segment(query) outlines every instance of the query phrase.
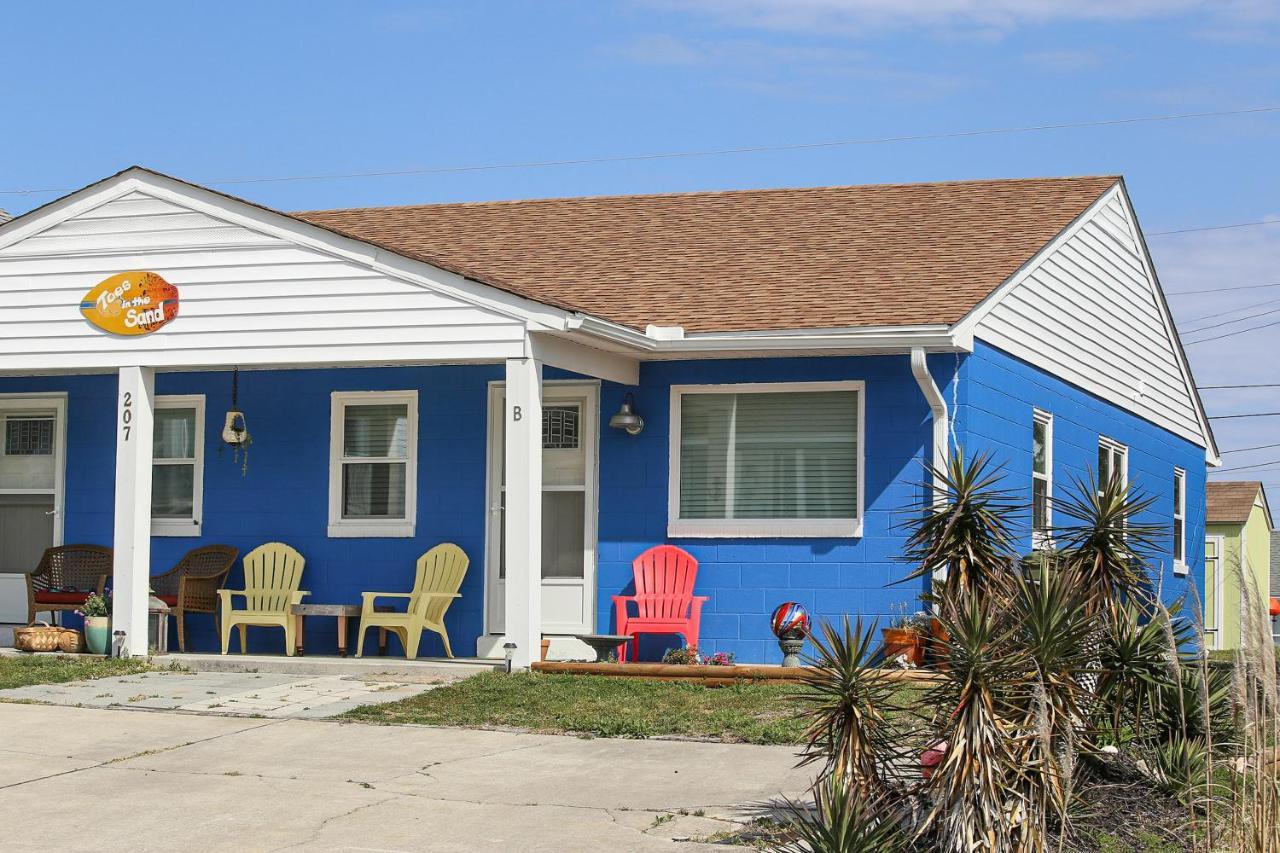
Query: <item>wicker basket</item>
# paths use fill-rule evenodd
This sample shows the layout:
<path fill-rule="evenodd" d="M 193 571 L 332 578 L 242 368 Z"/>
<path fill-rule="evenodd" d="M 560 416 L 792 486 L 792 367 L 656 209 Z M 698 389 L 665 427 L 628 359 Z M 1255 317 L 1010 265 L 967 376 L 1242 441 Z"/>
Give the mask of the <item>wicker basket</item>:
<path fill-rule="evenodd" d="M 60 628 L 59 644 L 59 648 L 63 653 L 72 654 L 77 654 L 84 651 L 84 635 L 79 630 Z"/>
<path fill-rule="evenodd" d="M 36 622 L 29 626 L 14 629 L 14 646 L 18 651 L 39 652 L 61 651 L 61 639 L 64 629 L 50 625 L 44 622 Z"/>

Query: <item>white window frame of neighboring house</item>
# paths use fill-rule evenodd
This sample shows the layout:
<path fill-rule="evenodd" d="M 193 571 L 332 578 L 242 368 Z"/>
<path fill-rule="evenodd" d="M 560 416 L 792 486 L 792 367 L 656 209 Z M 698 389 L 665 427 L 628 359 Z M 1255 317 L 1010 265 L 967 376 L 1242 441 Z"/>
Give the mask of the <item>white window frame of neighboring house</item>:
<path fill-rule="evenodd" d="M 1033 548 L 1043 548 L 1051 545 L 1053 490 L 1053 432 L 1054 419 L 1052 413 L 1038 409 L 1033 409 L 1032 482 L 1032 500 Z M 1045 530 L 1037 531 L 1034 526 L 1034 511 L 1035 492 L 1034 485 L 1037 480 L 1045 482 Z M 1034 448 L 1034 429 L 1041 424 L 1044 428 L 1045 438 L 1045 469 L 1043 473 L 1035 471 Z"/>
<path fill-rule="evenodd" d="M 418 395 L 417 390 L 386 391 L 331 392 L 331 434 L 329 468 L 329 513 L 328 534 L 329 538 L 408 538 L 415 535 L 417 508 L 416 492 L 418 460 Z M 406 459 L 367 457 L 353 457 L 348 461 L 355 463 L 403 462 L 406 466 L 405 485 L 405 517 L 386 519 L 363 518 L 347 519 L 342 516 L 342 481 L 345 411 L 348 405 L 391 405 L 406 404 L 408 416 L 407 425 Z"/>
<path fill-rule="evenodd" d="M 865 382 L 861 380 L 847 381 L 750 383 L 714 385 L 672 385 L 671 390 L 669 446 L 668 536 L 696 538 L 819 538 L 857 538 L 863 535 L 865 488 L 865 420 L 866 398 Z M 831 391 L 856 391 L 858 404 L 856 432 L 857 449 L 856 517 L 847 519 L 680 519 L 681 403 L 684 395 L 801 392 L 827 392 Z"/>
<path fill-rule="evenodd" d="M 1211 564 L 1214 568 L 1213 601 L 1214 606 L 1211 614 L 1207 611 L 1201 613 L 1202 631 L 1207 635 L 1209 649 L 1218 649 L 1222 648 L 1223 616 L 1223 594 L 1224 590 L 1223 573 L 1225 565 L 1225 536 L 1218 534 L 1211 534 L 1205 537 L 1206 544 L 1204 566 L 1205 589 L 1204 600 L 1201 605 L 1203 611 L 1208 602 L 1210 591 L 1208 584 L 1208 570 Z M 1214 555 L 1210 557 L 1207 550 L 1210 542 L 1214 547 Z"/>
<path fill-rule="evenodd" d="M 1176 575 L 1187 575 L 1188 567 L 1186 545 L 1186 473 L 1183 468 L 1174 467 L 1174 504 L 1173 508 L 1174 530 L 1174 555 L 1173 570 Z"/>
<path fill-rule="evenodd" d="M 195 409 L 195 426 L 194 458 L 188 459 L 161 459 L 153 457 L 152 468 L 167 465 L 194 465 L 193 479 L 192 518 L 151 518 L 151 532 L 152 536 L 189 537 L 201 535 L 203 514 L 203 483 L 205 444 L 205 395 L 159 395 L 155 397 L 154 409 Z"/>
<path fill-rule="evenodd" d="M 1128 473 L 1129 451 L 1128 446 L 1104 436 L 1100 436 L 1098 444 L 1099 450 L 1107 450 L 1111 458 L 1111 464 L 1114 468 L 1117 455 L 1120 461 L 1119 469 L 1121 485 L 1128 485 Z M 1099 489 L 1104 485 L 1101 471 L 1096 471 Z"/>

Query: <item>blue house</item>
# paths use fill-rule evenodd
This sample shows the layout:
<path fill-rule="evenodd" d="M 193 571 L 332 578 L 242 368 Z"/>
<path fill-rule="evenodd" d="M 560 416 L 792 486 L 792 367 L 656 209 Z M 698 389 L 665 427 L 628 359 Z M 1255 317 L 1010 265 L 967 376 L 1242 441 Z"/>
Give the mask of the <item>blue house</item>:
<path fill-rule="evenodd" d="M 418 206 L 282 213 L 141 168 L 130 168 L 0 226 L 0 420 L 0 609 L 26 620 L 24 572 L 49 544 L 84 542 L 113 546 L 116 619 L 134 653 L 145 652 L 147 582 L 197 545 L 287 542 L 307 558 L 303 586 L 316 603 L 357 603 L 363 590 L 409 590 L 415 558 L 436 542 L 457 542 L 472 564 L 446 620 L 456 654 L 499 657 L 511 641 L 518 666 L 529 663 L 548 634 L 553 658 L 585 655 L 573 635 L 613 626 L 612 596 L 629 590 L 632 559 L 654 543 L 676 543 L 699 560 L 702 648 L 757 662 L 777 660 L 766 617 L 783 600 L 799 601 L 818 617 L 889 614 L 924 591 L 902 579 L 903 520 L 929 496 L 923 463 L 989 450 L 1034 510 L 1021 537 L 1029 552 L 1052 521 L 1054 500 L 1099 463 L 1157 499 L 1149 514 L 1171 531 L 1160 567 L 1170 596 L 1203 578 L 1205 468 L 1217 461 L 1213 438 L 1122 179 L 1094 177 L 771 190 Z M 220 438 L 229 410 L 242 412 L 253 443 L 239 453 Z M 308 623 L 308 647 L 333 647 L 333 623 Z M 212 626 L 192 618 L 195 646 L 213 649 Z M 256 628 L 250 646 L 279 651 L 279 634 Z M 610 426 L 626 406 L 644 425 Z"/>

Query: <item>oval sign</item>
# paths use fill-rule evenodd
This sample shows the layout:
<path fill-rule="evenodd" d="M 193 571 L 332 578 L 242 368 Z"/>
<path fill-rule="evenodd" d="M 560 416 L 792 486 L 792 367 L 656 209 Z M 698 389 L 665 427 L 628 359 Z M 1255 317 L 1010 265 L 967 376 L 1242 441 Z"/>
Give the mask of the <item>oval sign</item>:
<path fill-rule="evenodd" d="M 105 279 L 84 295 L 80 307 L 83 314 L 92 324 L 111 334 L 130 336 L 148 334 L 157 330 L 177 317 L 179 308 L 179 290 L 155 272 L 131 271 L 117 274 Z"/>

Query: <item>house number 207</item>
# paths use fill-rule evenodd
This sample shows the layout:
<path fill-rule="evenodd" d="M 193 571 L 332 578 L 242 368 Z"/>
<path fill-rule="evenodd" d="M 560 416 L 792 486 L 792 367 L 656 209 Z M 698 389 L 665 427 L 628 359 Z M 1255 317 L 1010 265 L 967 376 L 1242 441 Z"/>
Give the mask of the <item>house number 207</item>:
<path fill-rule="evenodd" d="M 133 418 L 133 401 L 131 392 L 126 391 L 123 395 L 122 399 L 121 414 L 121 426 L 123 439 L 125 442 L 129 441 L 131 432 L 131 425 Z"/>

